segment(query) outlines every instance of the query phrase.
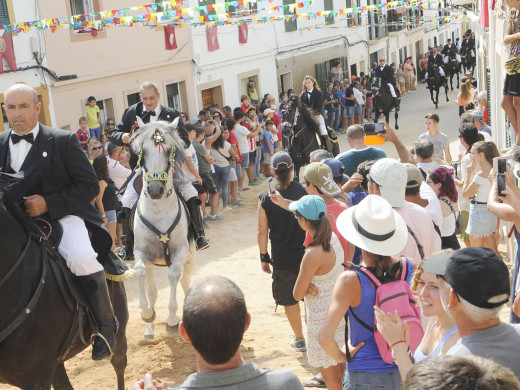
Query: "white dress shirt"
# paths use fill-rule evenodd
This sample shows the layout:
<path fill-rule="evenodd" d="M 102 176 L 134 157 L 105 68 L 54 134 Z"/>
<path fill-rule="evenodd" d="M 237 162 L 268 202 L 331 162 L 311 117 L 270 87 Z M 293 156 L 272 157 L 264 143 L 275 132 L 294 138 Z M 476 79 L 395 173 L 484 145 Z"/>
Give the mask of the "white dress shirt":
<path fill-rule="evenodd" d="M 160 103 L 152 110 L 150 111 L 155 111 L 155 115 L 151 116 L 150 117 L 150 122 L 154 122 L 158 121 L 159 115 L 161 111 L 162 108 Z M 143 106 L 143 114 L 147 111 L 144 105 Z"/>
<path fill-rule="evenodd" d="M 27 156 L 32 146 L 32 144 L 23 139 L 18 142 L 17 144 L 13 144 L 11 137 L 11 134 L 14 132 L 11 128 L 11 133 L 9 137 L 9 141 L 10 163 L 11 167 L 15 172 L 19 172 L 21 167 Z M 39 131 L 39 123 L 37 123 L 35 127 L 27 134 L 32 133 L 35 141 L 38 135 Z"/>

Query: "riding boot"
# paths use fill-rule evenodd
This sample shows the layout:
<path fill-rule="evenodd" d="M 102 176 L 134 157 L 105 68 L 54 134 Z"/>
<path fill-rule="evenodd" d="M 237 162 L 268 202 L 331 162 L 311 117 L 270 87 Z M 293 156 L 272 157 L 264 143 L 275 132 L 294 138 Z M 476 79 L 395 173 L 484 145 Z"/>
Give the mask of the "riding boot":
<path fill-rule="evenodd" d="M 208 248 L 209 244 L 205 236 L 204 230 L 203 221 L 200 208 L 200 199 L 197 197 L 192 197 L 186 202 L 190 215 L 193 228 L 195 234 L 196 242 L 196 247 L 198 251 L 200 251 Z"/>
<path fill-rule="evenodd" d="M 331 147 L 329 142 L 329 138 L 328 135 L 320 135 L 321 142 L 322 144 L 322 148 L 330 152 L 331 151 Z"/>
<path fill-rule="evenodd" d="M 79 283 L 86 296 L 91 312 L 98 326 L 98 333 L 103 336 L 96 335 L 91 356 L 93 360 L 101 360 L 106 358 L 110 358 L 116 345 L 116 335 L 118 327 L 118 322 L 114 314 L 107 287 L 104 271 L 100 271 L 90 275 L 77 277 Z"/>
<path fill-rule="evenodd" d="M 393 97 L 393 100 L 395 107 L 396 112 L 399 112 L 400 110 L 400 102 L 399 98 L 395 97 L 394 99 Z"/>

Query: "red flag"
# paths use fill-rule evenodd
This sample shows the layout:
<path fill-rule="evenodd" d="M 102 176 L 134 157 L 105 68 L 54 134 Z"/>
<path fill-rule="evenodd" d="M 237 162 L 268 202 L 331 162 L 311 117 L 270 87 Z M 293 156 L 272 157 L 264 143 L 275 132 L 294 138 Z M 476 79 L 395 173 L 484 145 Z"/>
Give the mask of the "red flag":
<path fill-rule="evenodd" d="M 208 49 L 210 51 L 214 51 L 220 49 L 219 45 L 217 33 L 217 26 L 210 27 L 212 28 L 207 29 L 207 33 Z"/>
<path fill-rule="evenodd" d="M 176 38 L 175 34 L 175 30 L 173 26 L 164 26 L 165 40 L 165 46 L 166 50 L 173 50 L 177 48 Z"/>
<path fill-rule="evenodd" d="M 248 24 L 244 23 L 240 25 L 238 30 L 239 32 L 239 43 L 247 43 L 248 39 Z"/>
<path fill-rule="evenodd" d="M 489 27 L 489 15 L 488 4 L 488 0 L 482 0 L 481 7 L 480 21 L 480 25 L 484 27 Z"/>
<path fill-rule="evenodd" d="M 12 37 L 12 35 L 3 33 L 5 34 L 0 38 L 0 74 L 3 74 L 4 71 L 3 66 L 3 59 L 5 58 L 9 67 L 10 71 L 16 72 L 17 68 L 15 55 Z"/>

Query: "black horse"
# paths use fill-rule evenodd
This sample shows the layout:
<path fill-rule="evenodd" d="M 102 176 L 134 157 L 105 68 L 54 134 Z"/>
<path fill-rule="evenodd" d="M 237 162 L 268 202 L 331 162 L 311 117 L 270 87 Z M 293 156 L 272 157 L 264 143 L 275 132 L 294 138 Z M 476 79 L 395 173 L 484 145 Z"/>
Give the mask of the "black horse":
<path fill-rule="evenodd" d="M 396 108 L 396 104 L 390 92 L 386 86 L 382 85 L 381 77 L 373 77 L 372 82 L 371 88 L 373 92 L 373 96 L 374 112 L 375 113 L 374 120 L 377 124 L 379 117 L 383 114 L 385 117 L 385 121 L 389 124 L 390 113 L 392 109 Z M 396 109 L 394 114 L 395 122 L 395 130 L 399 129 L 398 122 L 398 113 Z"/>
<path fill-rule="evenodd" d="M 454 90 L 453 83 L 453 79 L 455 75 L 457 79 L 457 84 L 456 88 L 458 89 L 460 86 L 460 80 L 459 76 L 460 70 L 459 64 L 457 60 L 457 53 L 451 53 L 449 57 L 449 61 L 448 62 L 444 67 L 445 73 L 446 73 L 446 77 L 449 78 L 450 86 L 452 91 Z"/>
<path fill-rule="evenodd" d="M 446 76 L 441 75 L 438 68 L 434 67 L 428 74 L 427 84 L 427 88 L 430 89 L 431 100 L 435 105 L 438 109 L 439 95 L 440 88 L 444 87 L 446 95 L 446 101 L 449 102 L 448 93 L 448 82 Z M 434 91 L 437 93 L 434 99 Z"/>
<path fill-rule="evenodd" d="M 468 70 L 474 71 L 474 67 L 476 66 L 476 59 L 472 54 L 472 49 L 468 47 L 463 48 L 465 49 L 461 49 L 461 54 L 460 52 L 463 67 L 464 69 L 464 73 Z"/>
<path fill-rule="evenodd" d="M 309 109 L 300 100 L 298 95 L 292 95 L 287 102 L 282 113 L 283 121 L 283 136 L 287 141 L 287 150 L 294 164 L 294 170 L 295 180 L 299 181 L 299 169 L 310 162 L 310 153 L 318 148 L 327 149 L 321 143 L 319 128 L 318 124 L 314 119 Z M 335 155 L 339 154 L 339 143 L 329 142 L 333 145 L 329 151 Z"/>
<path fill-rule="evenodd" d="M 52 385 L 55 390 L 73 390 L 63 363 L 88 347 L 93 328 L 87 312 L 82 309 L 81 298 L 76 299 L 71 292 L 74 288 L 74 284 L 69 285 L 67 281 L 74 276 L 65 276 L 68 271 L 51 250 L 47 241 L 40 238 L 33 221 L 29 218 L 18 204 L 17 197 L 12 195 L 15 187 L 0 181 L 0 271 L 0 375 L 0 381 L 27 390 L 50 390 Z M 124 373 L 127 363 L 127 351 L 126 328 L 128 317 L 127 299 L 123 283 L 119 282 L 107 281 L 109 291 L 115 314 L 119 321 L 117 344 L 112 356 L 111 362 L 117 374 L 118 390 L 124 390 Z M 100 382 L 100 387 L 107 387 L 106 383 Z M 96 368 L 92 367 L 94 376 Z"/>

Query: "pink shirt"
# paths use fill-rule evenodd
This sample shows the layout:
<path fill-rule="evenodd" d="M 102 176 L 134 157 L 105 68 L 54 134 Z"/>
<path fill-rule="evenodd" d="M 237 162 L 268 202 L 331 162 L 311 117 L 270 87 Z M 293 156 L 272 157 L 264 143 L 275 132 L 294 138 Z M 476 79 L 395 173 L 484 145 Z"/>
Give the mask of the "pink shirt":
<path fill-rule="evenodd" d="M 424 255 L 427 256 L 441 249 L 441 240 L 439 235 L 435 230 L 431 217 L 425 209 L 413 203 L 405 201 L 404 206 L 399 208 L 393 208 L 399 213 L 406 223 L 414 233 L 423 247 Z M 408 240 L 406 245 L 402 251 L 396 255 L 408 257 L 417 261 L 421 260 L 418 248 L 415 239 L 409 234 Z"/>
<path fill-rule="evenodd" d="M 404 75 L 405 77 L 409 77 L 412 76 L 413 70 L 413 68 L 411 64 L 405 63 L 404 66 Z"/>

